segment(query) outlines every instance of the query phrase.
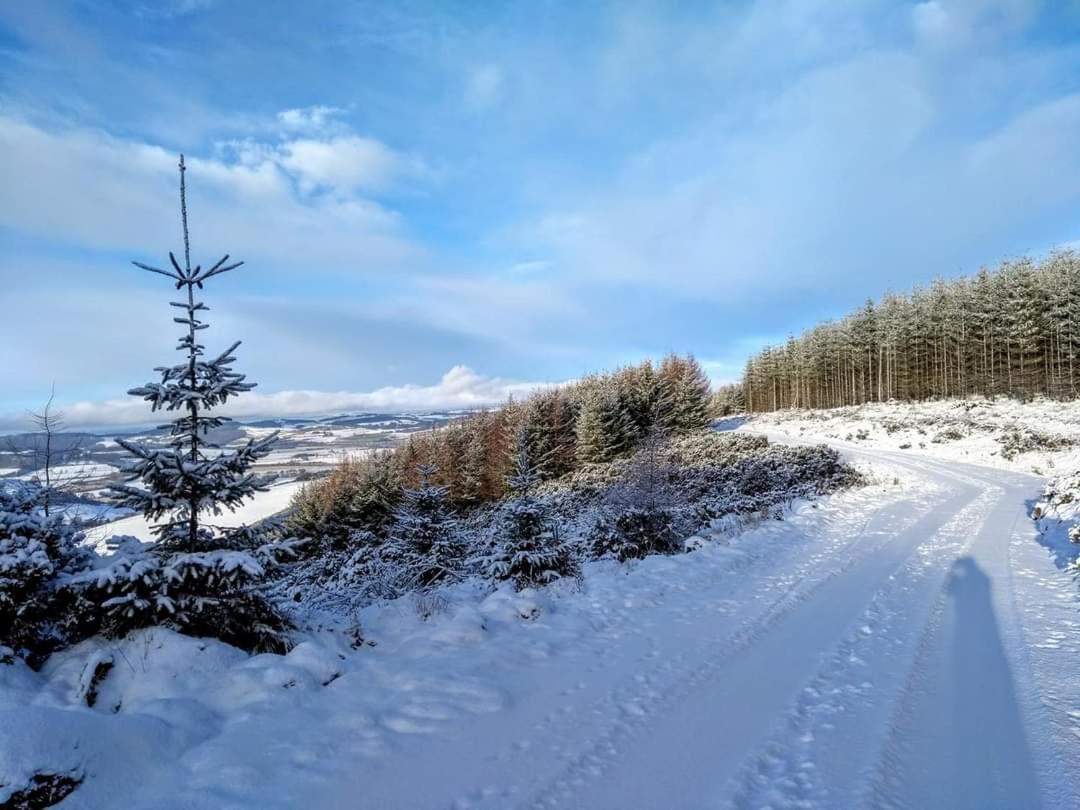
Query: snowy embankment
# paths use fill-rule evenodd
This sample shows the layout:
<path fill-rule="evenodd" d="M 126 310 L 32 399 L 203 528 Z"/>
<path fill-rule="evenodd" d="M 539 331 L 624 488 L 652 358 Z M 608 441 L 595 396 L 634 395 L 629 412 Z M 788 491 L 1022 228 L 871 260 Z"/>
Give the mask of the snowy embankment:
<path fill-rule="evenodd" d="M 821 410 L 788 410 L 731 419 L 730 427 L 766 435 L 778 441 L 824 442 L 853 451 L 863 448 L 894 450 L 906 454 L 974 464 L 1046 477 L 1043 495 L 1030 505 L 1030 515 L 1035 518 L 1043 542 L 1065 569 L 1075 570 L 1080 551 L 1080 401 L 1035 400 L 1027 403 L 1008 399 L 992 400 L 977 398 L 918 403 L 870 403 L 860 406 Z"/>
<path fill-rule="evenodd" d="M 294 495 L 304 486 L 302 482 L 290 481 L 273 485 L 263 492 L 259 492 L 233 512 L 224 512 L 220 515 L 210 517 L 208 522 L 225 527 L 234 527 L 253 524 L 288 508 Z M 107 553 L 107 541 L 114 536 L 133 536 L 148 543 L 154 539 L 151 529 L 152 524 L 141 515 L 134 515 L 90 528 L 85 531 L 86 543 L 100 553 Z"/>
<path fill-rule="evenodd" d="M 841 445 L 908 452 L 912 454 L 1041 475 L 1054 475 L 1056 471 L 1080 468 L 1080 401 L 1068 402 L 1044 400 L 1022 403 L 1014 400 L 974 398 L 917 403 L 869 403 L 864 405 L 823 410 L 789 410 L 753 415 L 745 427 L 765 434 Z"/>

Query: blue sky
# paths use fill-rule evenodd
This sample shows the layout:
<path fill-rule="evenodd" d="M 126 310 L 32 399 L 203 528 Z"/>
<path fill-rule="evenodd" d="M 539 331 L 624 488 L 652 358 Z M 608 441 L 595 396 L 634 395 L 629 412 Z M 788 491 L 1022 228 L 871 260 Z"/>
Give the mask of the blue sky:
<path fill-rule="evenodd" d="M 671 351 L 696 353 L 717 381 L 735 378 L 748 352 L 884 292 L 1080 240 L 1080 3 L 1026 0 L 826 0 L 700 3 L 456 2 L 16 2 L 0 2 L 0 279 L 5 315 L 0 321 L 0 426 L 12 427 L 53 385 L 77 424 L 133 420 L 141 407 L 122 396 L 171 356 L 169 289 L 130 267 L 129 259 L 159 262 L 178 244 L 175 155 L 187 153 L 194 258 L 205 263 L 228 251 L 249 264 L 205 291 L 212 311 L 208 342 L 244 339 L 238 366 L 261 386 L 236 413 L 466 405 L 501 397 L 526 383 L 560 380 Z"/>

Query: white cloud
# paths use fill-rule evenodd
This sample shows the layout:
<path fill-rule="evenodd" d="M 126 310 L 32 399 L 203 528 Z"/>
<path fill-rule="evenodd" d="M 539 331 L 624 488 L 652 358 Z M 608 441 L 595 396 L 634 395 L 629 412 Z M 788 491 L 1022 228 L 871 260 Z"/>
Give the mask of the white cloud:
<path fill-rule="evenodd" d="M 916 5 L 912 11 L 913 24 L 917 35 L 923 39 L 933 41 L 941 41 L 947 38 L 954 23 L 953 19 L 938 0 L 928 0 Z"/>
<path fill-rule="evenodd" d="M 358 191 L 371 185 L 385 186 L 402 162 L 391 149 L 371 140 L 356 137 L 332 140 L 326 144 L 307 139 L 276 145 L 247 140 L 223 145 L 216 157 L 188 155 L 188 181 L 193 237 L 198 250 L 211 254 L 227 252 L 249 259 L 318 262 L 361 269 L 397 267 L 423 253 L 400 234 L 397 214 Z M 176 243 L 176 155 L 160 146 L 91 129 L 48 130 L 23 120 L 0 115 L 0 150 L 5 156 L 5 177 L 0 186 L 0 225 L 85 247 L 123 250 L 158 255 Z M 307 191 L 332 181 L 339 192 L 333 195 L 298 193 L 294 184 Z"/>
<path fill-rule="evenodd" d="M 465 91 L 465 102 L 468 107 L 476 111 L 486 110 L 494 106 L 501 100 L 504 90 L 504 74 L 502 68 L 496 64 L 485 64 L 469 70 L 466 80 Z"/>
<path fill-rule="evenodd" d="M 363 190 L 367 191 L 383 189 L 394 179 L 413 170 L 417 167 L 377 140 L 356 136 L 344 136 L 325 140 L 301 139 L 285 142 L 280 149 L 280 165 L 296 177 L 303 191 L 308 192 L 321 187 L 333 188 L 342 191 Z"/>
<path fill-rule="evenodd" d="M 534 390 L 552 385 L 552 383 L 524 382 L 480 375 L 469 367 L 458 365 L 447 371 L 436 384 L 428 385 L 410 384 L 384 387 L 368 392 L 296 390 L 271 393 L 250 392 L 232 400 L 218 411 L 223 415 L 239 418 L 313 416 L 353 412 L 423 412 L 477 408 L 502 404 L 510 397 L 520 397 Z M 68 428 L 81 429 L 156 423 L 167 420 L 160 414 L 152 416 L 146 403 L 134 397 L 124 399 L 60 404 Z M 27 429 L 25 414 L 0 415 L 0 429 L 9 430 Z"/>
<path fill-rule="evenodd" d="M 657 141 L 628 158 L 614 183 L 565 198 L 508 236 L 515 248 L 547 255 L 565 276 L 646 286 L 655 296 L 668 292 L 725 303 L 831 288 L 840 296 L 861 288 L 863 295 L 983 263 L 1016 250 L 1016 236 L 1054 221 L 1063 207 L 1080 201 L 1080 154 L 1069 145 L 1080 141 L 1080 96 L 1068 96 L 1005 111 L 974 132 L 940 137 L 963 119 L 964 80 L 981 87 L 986 76 L 952 78 L 912 52 L 881 49 L 800 74 L 782 91 L 765 96 L 738 118 L 720 113 L 669 139 Z"/>
<path fill-rule="evenodd" d="M 328 128 L 344 110 L 337 107 L 317 105 L 301 108 L 294 108 L 280 111 L 277 115 L 277 120 L 283 128 L 289 131 L 314 132 L 320 132 Z"/>

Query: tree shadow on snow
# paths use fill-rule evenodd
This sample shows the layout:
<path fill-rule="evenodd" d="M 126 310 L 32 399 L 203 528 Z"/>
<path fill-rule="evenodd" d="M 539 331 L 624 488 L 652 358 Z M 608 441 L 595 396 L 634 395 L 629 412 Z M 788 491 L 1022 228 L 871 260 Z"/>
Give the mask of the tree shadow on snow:
<path fill-rule="evenodd" d="M 1063 521 L 1058 521 L 1053 518 L 1045 517 L 1040 521 L 1037 536 L 1038 543 L 1046 548 L 1051 558 L 1058 569 L 1063 571 L 1069 569 L 1077 560 L 1080 555 L 1080 545 L 1071 542 L 1068 537 L 1069 524 Z M 1032 516 L 1040 498 L 1030 498 L 1026 502 L 1028 516 Z"/>
<path fill-rule="evenodd" d="M 745 416 L 736 416 L 732 417 L 726 417 L 715 420 L 712 425 L 713 430 L 719 432 L 732 431 L 749 422 L 749 418 Z"/>
<path fill-rule="evenodd" d="M 1017 699 L 1015 684 L 1001 640 L 992 601 L 990 579 L 971 557 L 963 557 L 955 562 L 949 575 L 947 587 L 953 607 L 954 629 L 952 644 L 953 734 L 949 737 L 959 745 L 953 753 L 955 778 L 951 787 L 959 806 L 984 808 L 1035 808 L 1041 805 L 1038 783 Z"/>

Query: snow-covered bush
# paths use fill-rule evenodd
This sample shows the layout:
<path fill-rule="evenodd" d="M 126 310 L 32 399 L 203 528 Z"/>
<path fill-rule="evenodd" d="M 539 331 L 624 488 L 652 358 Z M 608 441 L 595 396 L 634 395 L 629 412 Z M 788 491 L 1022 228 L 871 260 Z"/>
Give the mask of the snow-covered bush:
<path fill-rule="evenodd" d="M 522 430 L 517 435 L 513 473 L 509 485 L 515 496 L 504 504 L 497 522 L 499 533 L 492 552 L 486 561 L 486 574 L 494 580 L 512 580 L 518 589 L 546 584 L 578 573 L 578 565 L 571 548 L 561 536 L 557 525 L 541 503 L 534 498 L 531 491 L 540 478 L 530 459 L 528 438 Z"/>
<path fill-rule="evenodd" d="M 508 580 L 523 588 L 578 573 L 578 561 L 598 555 L 624 560 L 660 553 L 679 553 L 684 539 L 732 515 L 768 515 L 795 499 L 814 496 L 859 483 L 861 477 L 830 448 L 771 445 L 763 436 L 701 432 L 670 436 L 652 435 L 635 454 L 574 471 L 556 480 L 543 480 L 536 470 L 518 477 L 520 453 L 510 453 L 509 497 L 495 503 L 481 503 L 451 511 L 446 489 L 432 482 L 434 474 L 428 469 L 426 486 L 415 487 L 403 506 L 407 513 L 385 541 L 369 534 L 353 538 L 346 549 L 322 551 L 288 571 L 279 588 L 288 599 L 335 611 L 354 611 L 376 600 L 391 599 L 424 587 L 417 568 L 441 571 L 433 586 L 478 573 L 486 579 Z M 408 563 L 431 557 L 410 548 L 415 522 L 412 511 L 435 515 L 419 522 L 439 526 L 440 546 L 451 550 L 436 567 Z M 409 506 L 425 489 L 430 492 L 420 501 L 438 506 L 416 510 Z M 544 445 L 526 433 L 527 447 Z M 425 529 L 414 534 L 423 539 L 432 533 Z"/>
<path fill-rule="evenodd" d="M 8 647 L 35 666 L 55 649 L 79 638 L 93 619 L 90 604 L 84 600 L 79 588 L 70 582 L 70 578 L 86 567 L 93 555 L 79 545 L 82 537 L 57 515 L 45 516 L 41 501 L 41 490 L 32 485 L 9 490 L 0 490 L 0 646 Z"/>
<path fill-rule="evenodd" d="M 997 438 L 1002 445 L 1001 456 L 1006 459 L 1014 459 L 1017 455 L 1038 450 L 1059 450 L 1074 446 L 1077 442 L 1073 437 L 1045 432 L 1025 427 L 1013 426 Z"/>
<path fill-rule="evenodd" d="M 621 511 L 605 515 L 594 527 L 590 535 L 591 553 L 596 558 L 613 557 L 623 562 L 632 559 L 640 559 L 653 554 L 674 554 L 682 550 L 682 542 L 674 528 L 672 516 L 667 510 L 651 510 L 631 506 Z"/>
<path fill-rule="evenodd" d="M 102 559 L 99 566 L 76 578 L 96 594 L 101 613 L 101 630 L 111 636 L 121 636 L 134 629 L 161 624 L 172 626 L 190 635 L 215 637 L 245 649 L 282 649 L 288 624 L 256 587 L 275 563 L 272 545 L 265 543 L 251 550 L 211 549 L 205 551 L 164 553 L 153 545 L 140 543 L 136 538 L 127 538 L 121 551 Z"/>
<path fill-rule="evenodd" d="M 952 441 L 956 441 L 964 439 L 966 434 L 958 427 L 947 427 L 934 435 L 931 441 L 938 444 Z"/>
<path fill-rule="evenodd" d="M 640 558 L 656 553 L 671 554 L 682 550 L 681 539 L 675 527 L 673 514 L 676 498 L 672 485 L 673 470 L 666 460 L 665 443 L 661 434 L 654 432 L 645 441 L 628 466 L 622 480 L 608 491 L 601 507 L 600 516 L 590 535 L 591 552 L 594 557 L 614 556 L 621 561 Z"/>
<path fill-rule="evenodd" d="M 447 497 L 446 488 L 433 483 L 435 469 L 425 464 L 419 470 L 421 481 L 417 488 L 405 490 L 388 538 L 379 550 L 379 557 L 397 569 L 393 578 L 403 590 L 428 587 L 461 577 L 466 555 L 466 547 L 457 529 L 457 525 Z"/>

